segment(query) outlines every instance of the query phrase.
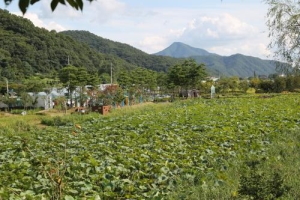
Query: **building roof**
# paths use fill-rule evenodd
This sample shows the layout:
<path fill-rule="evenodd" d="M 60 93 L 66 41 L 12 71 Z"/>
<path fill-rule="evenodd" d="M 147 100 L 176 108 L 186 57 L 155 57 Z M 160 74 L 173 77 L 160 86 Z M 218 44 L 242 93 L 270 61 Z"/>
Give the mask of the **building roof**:
<path fill-rule="evenodd" d="M 0 102 L 0 108 L 8 108 L 8 105 L 2 102 Z"/>

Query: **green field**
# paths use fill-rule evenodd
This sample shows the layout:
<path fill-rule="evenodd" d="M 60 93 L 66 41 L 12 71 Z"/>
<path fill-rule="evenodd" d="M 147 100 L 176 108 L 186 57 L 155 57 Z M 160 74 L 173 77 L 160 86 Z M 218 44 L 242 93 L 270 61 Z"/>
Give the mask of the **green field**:
<path fill-rule="evenodd" d="M 300 95 L 280 95 L 278 96 L 257 96 L 241 98 L 201 99 L 180 101 L 166 104 L 152 104 L 133 109 L 116 109 L 108 116 L 104 117 L 98 114 L 58 117 L 53 118 L 41 116 L 41 120 L 53 126 L 39 128 L 23 119 L 6 128 L 0 128 L 0 199 L 166 199 L 300 199 L 300 143 Z"/>

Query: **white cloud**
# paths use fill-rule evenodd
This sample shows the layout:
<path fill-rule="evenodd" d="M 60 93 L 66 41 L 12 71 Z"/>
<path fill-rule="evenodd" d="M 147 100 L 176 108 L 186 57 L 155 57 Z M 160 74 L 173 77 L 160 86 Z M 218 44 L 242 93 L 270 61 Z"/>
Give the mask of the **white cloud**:
<path fill-rule="evenodd" d="M 61 19 L 61 20 L 78 18 L 83 14 L 76 10 L 75 9 L 68 5 L 64 5 L 59 3 L 54 11 L 52 11 L 50 6 L 51 4 L 51 0 L 44 0 L 39 2 L 40 9 L 36 12 L 38 15 L 40 19 L 50 19 L 54 20 Z"/>
<path fill-rule="evenodd" d="M 246 55 L 256 56 L 255 57 L 267 58 L 271 53 L 268 49 L 266 44 L 257 42 L 253 42 L 250 40 L 248 41 L 246 41 L 233 43 L 229 45 L 224 46 L 220 45 L 221 46 L 215 46 L 207 49 L 208 51 L 217 53 L 221 55 L 225 55 L 227 56 L 238 53 Z"/>
<path fill-rule="evenodd" d="M 87 4 L 87 5 L 84 9 L 84 14 L 90 14 L 91 16 L 91 22 L 102 23 L 106 22 L 118 16 L 119 15 L 124 13 L 126 9 L 126 5 L 120 1 L 114 0 L 106 1 L 108 0 L 98 0 L 96 1 L 95 1 L 91 4 Z"/>
<path fill-rule="evenodd" d="M 139 42 L 139 47 L 142 49 L 147 48 L 149 52 L 154 53 L 155 53 L 164 49 L 167 44 L 168 46 L 168 40 L 166 38 L 158 36 L 147 36 L 149 37 L 145 37 L 142 41 Z M 150 49 L 148 48 L 151 47 Z"/>
<path fill-rule="evenodd" d="M 199 41 L 206 43 L 209 39 L 210 43 L 212 39 L 216 42 L 222 41 L 223 42 L 230 42 L 233 40 L 238 40 L 248 38 L 252 36 L 259 31 L 254 27 L 234 17 L 229 14 L 221 14 L 223 15 L 213 17 L 209 16 L 203 16 L 193 20 L 189 22 L 185 30 L 179 39 L 181 40 L 190 42 Z"/>
<path fill-rule="evenodd" d="M 182 42 L 197 48 L 202 48 L 211 52 L 223 55 L 231 55 L 237 53 L 265 58 L 265 57 L 271 53 L 267 50 L 268 39 L 265 33 L 261 33 L 260 29 L 228 13 L 225 13 L 217 15 L 205 15 L 194 18 L 186 22 L 186 25 L 176 29 L 170 29 L 168 33 L 163 35 L 165 44 L 170 44 L 175 41 Z"/>
<path fill-rule="evenodd" d="M 24 16 L 19 12 L 15 13 L 13 13 L 19 16 L 23 16 L 25 18 L 29 19 L 35 26 L 42 28 L 44 28 L 50 31 L 52 30 L 56 30 L 57 32 L 66 30 L 66 28 L 59 24 L 53 21 L 46 22 L 40 19 L 38 15 L 34 13 L 28 12 L 24 15 Z"/>

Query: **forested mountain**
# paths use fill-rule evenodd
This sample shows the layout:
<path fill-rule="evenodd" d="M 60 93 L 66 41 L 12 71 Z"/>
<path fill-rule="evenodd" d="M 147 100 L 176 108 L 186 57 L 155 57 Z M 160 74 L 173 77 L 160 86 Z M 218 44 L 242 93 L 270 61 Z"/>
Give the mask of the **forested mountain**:
<path fill-rule="evenodd" d="M 63 67 L 69 64 L 80 67 L 85 67 L 89 72 L 98 73 L 109 73 L 111 62 L 114 67 L 114 73 L 117 73 L 122 70 L 135 68 L 136 66 L 125 61 L 114 55 L 104 54 L 98 52 L 87 45 L 76 41 L 70 37 L 64 34 L 60 34 L 53 31 L 50 32 L 45 29 L 35 27 L 32 22 L 28 20 L 9 13 L 8 11 L 0 9 L 0 76 L 8 78 L 11 81 L 17 81 L 37 73 L 49 75 L 54 75 Z"/>
<path fill-rule="evenodd" d="M 275 62 L 270 60 L 263 60 L 259 58 L 237 54 L 229 56 L 222 56 L 215 54 L 210 53 L 202 49 L 195 48 L 182 43 L 176 42 L 167 48 L 155 54 L 156 55 L 167 55 L 173 57 L 180 58 L 185 58 L 190 57 L 196 60 L 197 63 L 204 63 L 209 71 L 215 75 L 231 76 L 248 77 L 253 76 L 254 72 L 258 75 L 267 75 L 275 73 Z"/>
<path fill-rule="evenodd" d="M 185 58 L 193 56 L 203 56 L 214 55 L 203 49 L 197 48 L 192 47 L 186 44 L 179 42 L 175 42 L 165 49 L 159 52 L 154 54 L 154 55 L 167 56 L 173 57 L 176 58 Z"/>
<path fill-rule="evenodd" d="M 276 73 L 276 65 L 274 61 L 268 60 L 263 60 L 259 58 L 244 55 L 240 54 L 233 54 L 235 55 L 227 56 L 212 55 L 208 56 L 193 56 L 191 57 L 197 61 L 195 62 L 201 63 L 205 63 L 206 66 L 210 71 L 213 75 L 229 76 L 248 77 L 252 77 L 254 74 L 259 75 L 264 75 L 268 76 L 268 75 Z"/>
<path fill-rule="evenodd" d="M 179 59 L 175 59 L 170 57 L 150 55 L 144 52 L 129 45 L 123 43 L 112 41 L 108 39 L 105 39 L 101 37 L 91 33 L 87 31 L 77 31 L 71 30 L 73 31 L 67 31 L 59 32 L 67 35 L 72 37 L 74 40 L 79 41 L 88 45 L 92 48 L 102 53 L 107 54 L 114 55 L 119 57 L 127 61 L 127 62 L 138 66 L 157 71 L 166 71 L 170 67 L 181 61 Z"/>

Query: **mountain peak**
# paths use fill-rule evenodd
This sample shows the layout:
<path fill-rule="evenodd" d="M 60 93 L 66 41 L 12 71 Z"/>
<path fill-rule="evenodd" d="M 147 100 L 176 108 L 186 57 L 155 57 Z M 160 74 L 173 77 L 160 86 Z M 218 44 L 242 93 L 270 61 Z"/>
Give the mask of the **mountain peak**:
<path fill-rule="evenodd" d="M 193 56 L 200 56 L 198 55 L 205 56 L 210 55 L 212 54 L 203 49 L 197 48 L 192 47 L 186 44 L 179 42 L 175 42 L 170 45 L 170 46 L 163 50 L 159 52 L 154 54 L 155 55 L 168 56 L 178 58 L 185 58 Z"/>

